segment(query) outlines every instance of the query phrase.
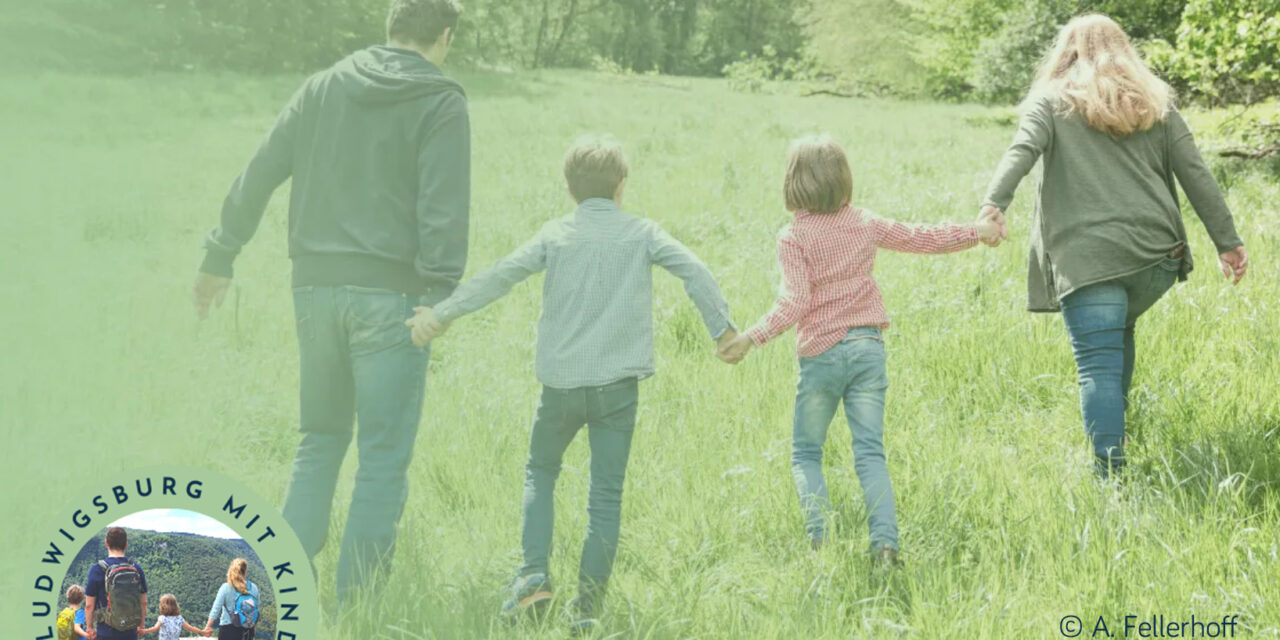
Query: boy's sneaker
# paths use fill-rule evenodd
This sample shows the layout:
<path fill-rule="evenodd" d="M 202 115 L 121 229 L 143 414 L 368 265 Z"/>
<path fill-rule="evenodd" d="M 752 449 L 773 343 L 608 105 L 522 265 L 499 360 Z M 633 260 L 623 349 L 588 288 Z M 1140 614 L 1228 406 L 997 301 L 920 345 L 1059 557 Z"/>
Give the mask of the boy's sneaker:
<path fill-rule="evenodd" d="M 511 588 L 511 596 L 502 606 L 500 613 L 501 618 L 510 624 L 516 623 L 526 613 L 540 618 L 549 606 L 553 595 L 552 585 L 548 577 L 544 574 L 539 573 L 521 577 L 514 582 Z"/>
<path fill-rule="evenodd" d="M 902 567 L 902 562 L 899 558 L 899 551 L 888 546 L 881 546 L 872 553 L 871 563 L 873 570 L 881 572 L 887 572 Z"/>
<path fill-rule="evenodd" d="M 596 632 L 600 625 L 595 599 L 580 595 L 573 600 L 567 610 L 570 634 L 574 637 L 590 636 Z"/>

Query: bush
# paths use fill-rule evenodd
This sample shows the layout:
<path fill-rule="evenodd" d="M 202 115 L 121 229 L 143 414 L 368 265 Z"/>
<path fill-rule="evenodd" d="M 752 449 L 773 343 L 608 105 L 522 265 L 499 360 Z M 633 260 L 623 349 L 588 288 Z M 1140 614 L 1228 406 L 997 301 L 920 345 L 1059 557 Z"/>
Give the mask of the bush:
<path fill-rule="evenodd" d="M 784 80 L 808 80 L 814 78 L 817 74 L 814 61 L 810 58 L 781 57 L 771 45 L 765 45 L 761 54 L 755 55 L 740 54 L 739 60 L 724 66 L 722 72 L 728 80 L 730 87 L 736 90 L 755 93 L 763 91 L 769 81 Z"/>
<path fill-rule="evenodd" d="M 1047 2 L 1029 3 L 1023 11 L 1011 14 L 997 33 L 982 42 L 974 59 L 970 80 L 975 98 L 990 103 L 1013 103 L 1021 99 L 1027 92 L 1034 78 L 1035 71 L 1044 52 L 1051 44 L 1059 29 L 1070 14 L 1065 2 L 1051 0 Z"/>
<path fill-rule="evenodd" d="M 1150 61 L 1169 76 L 1172 82 L 1215 104 L 1243 102 L 1249 104 L 1280 94 L 1280 0 L 1190 0 L 1183 12 L 1175 46 L 1166 42 L 1154 43 L 1147 48 Z"/>

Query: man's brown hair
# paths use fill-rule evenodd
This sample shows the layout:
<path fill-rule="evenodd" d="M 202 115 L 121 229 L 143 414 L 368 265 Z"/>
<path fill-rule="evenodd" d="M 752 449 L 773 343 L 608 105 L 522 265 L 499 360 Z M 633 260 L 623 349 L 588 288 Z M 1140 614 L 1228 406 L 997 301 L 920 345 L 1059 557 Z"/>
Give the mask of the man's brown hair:
<path fill-rule="evenodd" d="M 393 0 L 388 13 L 386 30 L 388 41 L 415 44 L 422 47 L 429 47 L 437 41 L 446 28 L 455 31 L 463 7 L 455 0 Z"/>
<path fill-rule="evenodd" d="M 85 598 L 85 595 L 82 587 L 78 585 L 73 585 L 66 591 L 66 598 L 70 606 L 77 606 L 84 602 Z"/>
<path fill-rule="evenodd" d="M 620 143 L 609 135 L 590 135 L 580 137 L 566 153 L 564 161 L 564 174 L 571 194 L 577 202 L 592 198 L 614 198 L 618 187 L 628 175 L 629 167 Z"/>
<path fill-rule="evenodd" d="M 111 527 L 107 529 L 106 538 L 106 544 L 108 549 L 118 551 L 125 551 L 127 547 L 127 533 L 122 527 Z"/>
<path fill-rule="evenodd" d="M 814 213 L 833 213 L 840 210 L 851 201 L 852 189 L 852 176 L 845 152 L 829 135 L 809 135 L 793 141 L 790 147 L 784 183 L 784 192 L 787 209 L 793 212 L 802 210 Z"/>

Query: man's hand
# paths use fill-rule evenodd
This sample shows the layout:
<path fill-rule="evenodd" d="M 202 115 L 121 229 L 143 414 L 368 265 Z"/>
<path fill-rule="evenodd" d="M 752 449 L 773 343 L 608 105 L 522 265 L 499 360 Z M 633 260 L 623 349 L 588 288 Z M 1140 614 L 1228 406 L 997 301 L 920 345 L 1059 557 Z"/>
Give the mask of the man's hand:
<path fill-rule="evenodd" d="M 1248 263 L 1248 258 L 1245 246 L 1241 246 L 1220 254 L 1220 267 L 1225 277 L 1232 280 L 1233 285 L 1238 283 L 1246 274 Z"/>
<path fill-rule="evenodd" d="M 443 334 L 450 324 L 440 322 L 431 307 L 414 307 L 415 316 L 406 320 L 405 325 L 411 328 L 411 336 L 413 344 L 420 347 L 427 345 L 431 340 Z"/>
<path fill-rule="evenodd" d="M 976 224 L 981 241 L 988 246 L 995 247 L 1008 237 L 1005 217 L 1000 209 L 991 205 L 985 205 L 981 210 Z"/>
<path fill-rule="evenodd" d="M 731 330 L 727 330 L 718 341 L 716 356 L 728 364 L 738 364 L 747 354 L 754 344 L 746 334 L 739 334 Z"/>
<path fill-rule="evenodd" d="M 199 272 L 192 289 L 193 300 L 198 317 L 203 320 L 208 317 L 210 306 L 221 307 L 231 283 L 231 279 Z"/>
<path fill-rule="evenodd" d="M 86 630 L 88 634 L 87 636 L 88 640 L 96 640 L 97 636 L 96 627 L 96 623 L 90 622 L 86 623 L 88 627 Z"/>

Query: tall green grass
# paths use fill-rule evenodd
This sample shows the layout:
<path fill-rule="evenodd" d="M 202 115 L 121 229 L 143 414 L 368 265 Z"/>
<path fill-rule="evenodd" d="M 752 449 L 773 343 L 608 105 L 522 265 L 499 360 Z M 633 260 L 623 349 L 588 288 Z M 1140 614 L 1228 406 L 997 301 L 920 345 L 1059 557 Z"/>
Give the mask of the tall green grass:
<path fill-rule="evenodd" d="M 892 318 L 886 439 L 899 505 L 905 568 L 887 580 L 868 573 L 865 522 L 842 415 L 832 428 L 825 465 L 838 513 L 835 542 L 816 555 L 807 548 L 789 474 L 789 438 L 796 367 L 793 338 L 780 339 L 733 369 L 715 360 L 696 313 L 673 278 L 659 276 L 656 297 L 658 375 L 645 383 L 626 490 L 622 545 L 608 602 L 607 632 L 627 638 L 1055 638 L 1060 618 L 1159 614 L 1204 619 L 1239 612 L 1249 637 L 1280 637 L 1280 288 L 1277 175 L 1266 167 L 1223 168 L 1240 229 L 1255 260 L 1249 277 L 1233 289 L 1214 272 L 1211 244 L 1188 210 L 1197 270 L 1141 320 L 1131 425 L 1133 477 L 1120 489 L 1093 479 L 1079 417 L 1074 368 L 1060 317 L 1024 312 L 1023 265 L 1034 183 L 1029 178 L 1010 212 L 1012 239 L 1003 246 L 936 258 L 883 254 L 876 269 Z M 37 75 L 9 78 L 0 99 L 0 178 L 5 205 L 1 218 L 0 421 L 8 463 L 4 510 L 14 554 L 33 553 L 46 523 L 82 483 L 126 465 L 189 463 L 236 475 L 279 502 L 297 439 L 297 362 L 284 243 L 286 193 L 279 194 L 240 261 L 228 306 L 201 324 L 186 299 L 203 234 L 215 223 L 223 192 L 300 78 L 168 75 L 130 79 Z M 719 82 L 546 73 L 537 75 L 464 77 L 472 96 L 475 183 L 470 273 L 484 268 L 570 206 L 558 172 L 563 149 L 581 131 L 611 131 L 623 140 L 633 165 L 625 208 L 657 220 L 711 265 L 743 326 L 767 309 L 775 289 L 774 235 L 789 217 L 781 206 L 781 170 L 788 139 L 811 130 L 830 130 L 851 153 L 857 203 L 884 215 L 914 221 L 969 220 L 1010 133 L 979 107 L 733 94 Z M 563 636 L 559 621 L 508 630 L 493 616 L 518 562 L 519 506 L 528 431 L 538 389 L 531 365 L 540 278 L 459 323 L 433 346 L 426 405 L 394 572 L 385 593 L 353 614 L 328 616 L 325 640 Z M 585 525 L 587 450 L 582 441 L 571 446 L 559 486 L 553 573 L 569 597 Z M 331 606 L 336 549 L 354 471 L 352 457 L 340 483 L 332 542 L 318 559 L 326 608 Z"/>

